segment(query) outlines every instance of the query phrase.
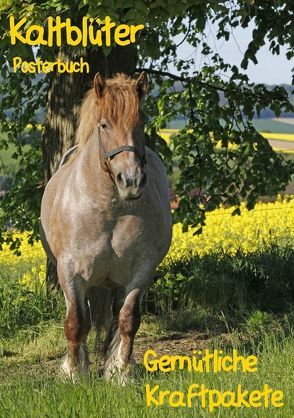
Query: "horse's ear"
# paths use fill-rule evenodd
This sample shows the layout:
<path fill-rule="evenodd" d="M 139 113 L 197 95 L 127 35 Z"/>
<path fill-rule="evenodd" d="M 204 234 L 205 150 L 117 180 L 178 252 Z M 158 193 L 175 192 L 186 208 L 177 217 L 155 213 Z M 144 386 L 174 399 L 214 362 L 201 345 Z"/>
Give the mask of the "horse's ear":
<path fill-rule="evenodd" d="M 136 89 L 138 94 L 139 100 L 142 100 L 146 93 L 147 93 L 148 87 L 148 79 L 146 73 L 143 71 L 140 75 L 136 81 L 135 86 Z"/>
<path fill-rule="evenodd" d="M 101 73 L 97 73 L 94 78 L 94 86 L 97 97 L 100 98 L 103 96 L 106 85 L 106 81 L 105 80 L 100 74 Z"/>

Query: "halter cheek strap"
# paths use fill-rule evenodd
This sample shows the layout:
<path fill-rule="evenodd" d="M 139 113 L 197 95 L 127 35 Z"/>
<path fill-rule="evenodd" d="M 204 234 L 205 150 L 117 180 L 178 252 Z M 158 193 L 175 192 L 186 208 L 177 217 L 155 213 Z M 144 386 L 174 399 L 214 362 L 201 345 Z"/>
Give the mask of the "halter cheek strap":
<path fill-rule="evenodd" d="M 100 129 L 100 124 L 98 124 L 97 127 L 97 136 L 99 147 L 103 155 L 107 169 L 112 179 L 113 175 L 110 168 L 108 160 L 113 157 L 125 151 L 132 152 L 133 152 L 139 157 L 142 167 L 144 167 L 146 163 L 146 161 L 145 152 L 142 156 L 135 146 L 126 145 L 116 148 L 113 150 L 106 152 L 106 151 L 101 140 Z"/>

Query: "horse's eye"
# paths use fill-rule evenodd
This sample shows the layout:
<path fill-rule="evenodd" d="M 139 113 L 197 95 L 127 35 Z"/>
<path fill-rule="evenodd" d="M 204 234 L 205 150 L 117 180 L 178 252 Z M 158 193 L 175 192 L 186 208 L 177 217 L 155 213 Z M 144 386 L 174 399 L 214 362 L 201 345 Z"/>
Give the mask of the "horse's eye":
<path fill-rule="evenodd" d="M 104 119 L 101 119 L 99 124 L 102 129 L 106 129 L 110 127 L 109 126 L 108 120 L 103 118 Z"/>

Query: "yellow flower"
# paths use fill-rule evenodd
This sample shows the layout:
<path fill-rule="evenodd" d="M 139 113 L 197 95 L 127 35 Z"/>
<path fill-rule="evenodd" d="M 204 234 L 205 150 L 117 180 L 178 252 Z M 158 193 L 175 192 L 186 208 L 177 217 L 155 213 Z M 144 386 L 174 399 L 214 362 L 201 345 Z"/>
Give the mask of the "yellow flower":
<path fill-rule="evenodd" d="M 226 209 L 222 207 L 207 214 L 206 224 L 201 235 L 193 235 L 194 230 L 190 229 L 187 233 L 182 233 L 182 224 L 177 224 L 173 226 L 173 238 L 171 247 L 168 254 L 162 264 L 167 267 L 171 260 L 174 262 L 180 260 L 186 255 L 196 255 L 201 257 L 210 253 L 217 253 L 220 255 L 224 253 L 235 255 L 238 251 L 244 253 L 251 253 L 260 250 L 266 250 L 270 245 L 274 243 L 281 247 L 294 243 L 294 197 L 288 197 L 283 199 L 279 196 L 275 203 L 258 203 L 252 211 L 248 211 L 243 203 L 241 206 L 241 215 L 232 217 L 231 214 L 235 208 Z"/>
<path fill-rule="evenodd" d="M 234 207 L 227 209 L 222 207 L 207 214 L 206 224 L 201 235 L 193 235 L 194 230 L 190 229 L 187 233 L 182 233 L 182 225 L 178 223 L 173 226 L 173 238 L 171 247 L 163 263 L 167 268 L 170 263 L 178 261 L 189 255 L 196 255 L 202 257 L 207 254 L 216 253 L 220 256 L 225 253 L 235 255 L 238 251 L 245 254 L 267 249 L 273 242 L 280 247 L 294 244 L 294 197 L 283 198 L 279 197 L 274 203 L 258 203 L 253 211 L 248 211 L 243 203 L 241 207 L 241 215 L 231 217 Z M 21 284 L 32 290 L 39 286 L 45 286 L 45 254 L 40 241 L 31 246 L 28 242 L 29 233 L 19 233 L 15 232 L 13 236 L 21 239 L 21 257 L 15 256 L 6 244 L 1 253 L 1 261 L 0 266 L 9 266 L 22 271 L 20 279 Z"/>

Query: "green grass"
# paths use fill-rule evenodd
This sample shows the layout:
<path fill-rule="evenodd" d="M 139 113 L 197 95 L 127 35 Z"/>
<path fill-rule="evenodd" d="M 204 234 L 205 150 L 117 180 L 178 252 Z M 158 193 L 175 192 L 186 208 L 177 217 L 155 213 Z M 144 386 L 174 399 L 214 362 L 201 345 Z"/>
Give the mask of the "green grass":
<path fill-rule="evenodd" d="M 8 337 L 14 334 L 18 330 L 29 326 L 33 326 L 45 320 L 56 319 L 63 317 L 65 309 L 64 310 L 63 295 L 59 292 L 55 291 L 47 294 L 46 288 L 40 284 L 40 268 L 43 262 L 35 258 L 31 260 L 20 257 L 16 262 L 8 259 L 4 260 L 0 262 L 0 335 L 3 337 Z M 32 286 L 26 286 L 21 282 L 26 280 L 26 274 Z M 32 268 L 35 268 L 35 273 L 32 272 Z"/>
<path fill-rule="evenodd" d="M 16 147 L 11 146 L 7 149 L 1 149 L 0 154 L 0 173 L 6 175 L 12 172 L 16 171 L 19 165 L 17 160 L 11 157 L 16 150 Z"/>
<path fill-rule="evenodd" d="M 7 175 L 14 174 L 19 167 L 20 166 L 19 161 L 19 159 L 12 158 L 13 154 L 17 151 L 17 148 L 11 144 L 10 144 L 8 149 L 1 149 L 0 152 L 0 175 Z M 27 151 L 30 147 L 30 145 L 25 145 L 21 147 L 24 152 Z"/>
<path fill-rule="evenodd" d="M 49 417 L 113 418 L 142 417 L 243 417 L 274 417 L 289 418 L 293 416 L 294 406 L 293 390 L 294 346 L 293 334 L 287 336 L 283 333 L 277 336 L 264 334 L 249 345 L 240 344 L 236 346 L 242 355 L 256 354 L 258 361 L 258 369 L 256 373 L 247 374 L 240 372 L 234 373 L 202 374 L 183 371 L 147 373 L 142 364 L 134 382 L 122 387 L 103 381 L 98 375 L 94 355 L 91 354 L 92 365 L 89 378 L 75 385 L 70 382 L 62 382 L 59 376 L 59 366 L 65 347 L 61 323 L 50 322 L 17 334 L 11 339 L 2 342 L 2 356 L 0 360 L 0 405 L 1 417 L 28 417 L 32 418 Z M 189 385 L 204 383 L 208 389 L 235 390 L 238 384 L 250 391 L 263 388 L 264 384 L 283 391 L 285 404 L 281 409 L 271 408 L 250 409 L 216 408 L 214 414 L 200 407 L 196 400 L 192 409 L 186 407 L 172 408 L 166 403 L 161 406 L 146 407 L 146 385 L 154 386 L 159 385 L 161 390 L 165 390 L 187 392 Z M 225 334 L 221 334 L 216 338 L 207 340 L 206 347 L 211 349 L 219 347 L 230 353 L 235 331 Z M 143 329 L 155 332 L 154 327 L 143 322 Z M 93 344 L 93 334 L 90 339 Z M 197 348 L 197 341 L 193 348 Z"/>
<path fill-rule="evenodd" d="M 217 254 L 212 253 L 202 256 L 194 256 L 183 258 L 175 262 L 171 262 L 166 271 L 162 271 L 155 282 L 148 290 L 147 300 L 153 311 L 160 314 L 174 310 L 179 310 L 187 308 L 196 308 L 200 306 L 214 314 L 222 311 L 231 316 L 232 321 L 247 312 L 256 309 L 278 313 L 282 312 L 294 303 L 294 258 L 293 243 L 290 238 L 284 248 L 278 246 L 274 243 L 265 250 L 261 250 L 254 253 L 244 254 L 240 252 L 235 255 L 225 254 L 221 257 Z"/>
<path fill-rule="evenodd" d="M 17 152 L 18 154 L 18 150 L 15 144 L 9 143 L 7 149 L 0 149 L 0 175 L 9 175 L 14 174 L 19 167 L 20 166 L 19 159 L 13 158 L 13 155 Z M 29 150 L 31 146 L 26 142 L 31 140 L 36 137 L 36 133 L 30 133 L 28 128 L 23 136 L 22 134 L 22 139 L 25 140 L 26 144 L 21 146 L 22 152 L 25 152 Z M 0 133 L 0 144 L 2 139 L 7 139 L 7 133 Z"/>
<path fill-rule="evenodd" d="M 49 296 L 39 289 L 29 290 L 18 284 L 19 278 L 32 266 L 21 263 L 17 266 L 1 264 L 0 285 L 0 417 L 7 418 L 79 417 L 83 418 L 200 417 L 255 417 L 292 418 L 294 412 L 293 383 L 294 357 L 294 312 L 290 308 L 291 298 L 287 298 L 286 286 L 291 294 L 292 252 L 277 252 L 273 251 L 263 255 L 252 255 L 248 258 L 225 258 L 222 265 L 212 258 L 203 261 L 191 260 L 188 265 L 172 265 L 170 270 L 181 293 L 167 287 L 153 287 L 153 292 L 158 291 L 156 302 L 162 305 L 160 315 L 145 314 L 135 344 L 135 353 L 139 366 L 133 382 L 124 387 L 119 387 L 114 383 L 107 383 L 99 375 L 99 360 L 94 353 L 94 332 L 90 332 L 89 343 L 91 365 L 89 378 L 75 385 L 70 382 L 63 382 L 59 374 L 59 368 L 66 350 L 66 344 L 63 329 L 64 301 L 58 293 Z M 146 406 L 146 387 L 147 383 L 152 387 L 159 385 L 161 390 L 179 391 L 186 393 L 191 384 L 203 384 L 210 389 L 235 391 L 239 383 L 246 390 L 262 390 L 265 383 L 274 389 L 283 391 L 285 405 L 279 409 L 273 407 L 256 409 L 218 408 L 212 413 L 194 401 L 193 408 L 183 407 L 173 408 L 166 402 L 161 406 Z M 191 355 L 193 349 L 220 349 L 230 354 L 235 347 L 242 356 L 253 354 L 258 357 L 258 370 L 254 373 L 191 373 L 183 371 L 149 373 L 143 366 L 142 355 L 149 348 L 155 349 L 159 356 L 166 354 Z M 189 287 L 182 285 L 176 279 L 178 272 L 185 273 Z M 144 304 L 145 311 L 152 310 L 151 291 Z M 177 302 L 175 306 L 168 305 L 168 298 L 174 298 Z M 258 307 L 257 293 L 263 304 Z M 279 273 L 284 276 L 284 280 L 277 278 Z M 253 283 L 258 284 L 257 289 L 251 287 Z M 277 312 L 271 313 L 269 305 Z"/>

